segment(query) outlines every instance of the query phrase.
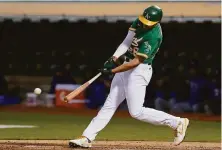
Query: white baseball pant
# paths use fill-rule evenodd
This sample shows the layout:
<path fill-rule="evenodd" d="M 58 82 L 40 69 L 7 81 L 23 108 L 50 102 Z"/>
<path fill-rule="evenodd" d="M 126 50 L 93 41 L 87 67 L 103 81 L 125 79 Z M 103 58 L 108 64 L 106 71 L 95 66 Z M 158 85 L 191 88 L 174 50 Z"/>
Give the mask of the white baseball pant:
<path fill-rule="evenodd" d="M 145 97 L 146 87 L 149 83 L 152 75 L 152 69 L 151 65 L 143 64 L 139 64 L 136 68 L 129 70 L 125 72 L 117 73 L 114 77 L 111 86 L 110 92 L 108 96 L 104 105 L 98 113 L 96 117 L 92 119 L 91 123 L 88 126 L 83 133 L 83 136 L 87 137 L 89 140 L 93 141 L 98 133 L 108 124 L 115 112 L 118 107 L 123 101 L 126 97 L 129 112 L 132 117 L 139 120 L 153 124 L 158 125 L 166 125 L 174 129 L 176 129 L 179 122 L 179 118 L 168 114 L 164 112 L 149 108 L 143 107 L 144 99 Z"/>

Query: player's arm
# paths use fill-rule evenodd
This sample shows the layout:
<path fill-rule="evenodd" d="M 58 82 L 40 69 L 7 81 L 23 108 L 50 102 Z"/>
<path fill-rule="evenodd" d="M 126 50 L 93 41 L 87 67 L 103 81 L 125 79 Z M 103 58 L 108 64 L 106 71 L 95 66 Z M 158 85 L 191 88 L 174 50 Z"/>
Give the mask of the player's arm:
<path fill-rule="evenodd" d="M 147 42 L 149 41 L 144 41 L 139 48 L 139 49 L 135 54 L 135 58 L 128 63 L 122 64 L 122 65 L 111 70 L 112 74 L 113 73 L 123 72 L 134 68 L 139 65 L 139 64 L 145 62 L 143 61 L 149 57 L 152 57 L 153 53 L 154 49 L 155 51 L 156 43 L 158 42 L 153 41 Z"/>
<path fill-rule="evenodd" d="M 129 48 L 132 42 L 135 35 L 135 32 L 133 30 L 129 30 L 127 35 L 124 40 L 119 46 L 113 55 L 113 57 L 114 61 L 120 57 L 122 55 L 126 53 L 126 52 Z"/>
<path fill-rule="evenodd" d="M 132 42 L 135 35 L 135 32 L 137 28 L 138 23 L 138 19 L 136 19 L 132 24 L 130 27 L 127 35 L 123 42 L 121 43 L 113 55 L 114 60 L 118 59 L 119 57 L 126 53 L 126 52 L 129 48 Z"/>
<path fill-rule="evenodd" d="M 129 62 L 127 63 L 125 63 L 109 71 L 110 72 L 114 73 L 123 72 L 130 70 L 138 66 L 139 64 L 144 62 L 144 60 L 148 58 L 148 54 L 144 53 L 141 53 L 145 50 L 141 48 L 144 48 L 142 47 L 147 48 L 142 45 L 140 49 L 142 49 L 135 54 L 135 58 Z M 147 52 L 148 52 L 148 50 L 144 51 Z"/>
<path fill-rule="evenodd" d="M 157 52 L 159 47 L 160 47 L 161 41 L 160 39 L 155 39 L 157 40 L 151 40 L 143 42 L 139 49 L 136 53 L 136 55 L 144 58 L 145 59 L 154 57 Z"/>
<path fill-rule="evenodd" d="M 145 60 L 145 57 L 137 55 L 135 58 L 128 63 L 123 64 L 111 70 L 112 73 L 115 73 L 127 71 L 132 69 L 136 67 Z"/>

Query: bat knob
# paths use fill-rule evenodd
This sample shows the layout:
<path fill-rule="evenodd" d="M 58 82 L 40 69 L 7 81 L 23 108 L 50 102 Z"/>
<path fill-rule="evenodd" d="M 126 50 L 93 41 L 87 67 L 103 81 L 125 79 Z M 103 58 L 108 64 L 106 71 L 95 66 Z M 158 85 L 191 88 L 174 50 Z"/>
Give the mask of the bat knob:
<path fill-rule="evenodd" d="M 67 103 L 68 103 L 68 100 L 66 96 L 63 101 Z"/>

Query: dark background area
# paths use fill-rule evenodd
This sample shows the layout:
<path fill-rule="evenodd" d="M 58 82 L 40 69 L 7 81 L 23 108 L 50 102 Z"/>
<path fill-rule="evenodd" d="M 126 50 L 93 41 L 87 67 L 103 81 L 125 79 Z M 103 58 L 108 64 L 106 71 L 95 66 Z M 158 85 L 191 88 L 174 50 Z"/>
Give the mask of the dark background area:
<path fill-rule="evenodd" d="M 0 57 L 2 63 L 0 67 L 2 72 L 7 75 L 45 75 L 43 76 L 54 75 L 50 68 L 54 67 L 51 65 L 63 65 L 70 64 L 73 69 L 81 64 L 86 64 L 93 68 L 98 68 L 113 54 L 115 50 L 125 37 L 130 24 L 123 21 L 121 21 L 114 23 L 109 23 L 102 21 L 95 23 L 89 23 L 83 20 L 77 23 L 70 23 L 65 20 L 55 23 L 51 23 L 46 20 L 43 20 L 39 23 L 34 23 L 27 20 L 17 23 L 15 23 L 10 19 L 0 23 L 1 34 L 0 47 L 1 54 Z M 198 60 L 198 68 L 203 69 L 207 67 L 215 68 L 220 68 L 220 58 L 221 54 L 220 49 L 220 43 L 221 39 L 220 34 L 220 23 L 210 23 L 212 22 L 198 23 L 191 22 L 183 23 L 172 22 L 168 23 L 162 23 L 162 26 L 164 38 L 161 48 L 155 59 L 153 66 L 155 71 L 154 75 L 159 73 L 161 67 L 167 64 L 174 70 L 177 65 L 181 63 L 185 64 L 187 67 L 189 60 L 193 57 Z M 164 59 L 164 52 L 167 52 L 169 56 L 167 60 Z M 206 57 L 211 57 L 209 62 Z M 179 53 L 182 57 L 177 57 Z"/>
<path fill-rule="evenodd" d="M 77 83 L 82 84 L 97 72 L 97 69 L 101 67 L 106 60 L 111 56 L 125 37 L 131 24 L 124 21 L 119 21 L 114 23 L 110 23 L 105 21 L 101 21 L 94 23 L 90 23 L 84 20 L 78 22 L 72 23 L 67 20 L 51 23 L 47 20 L 41 20 L 41 22 L 30 22 L 28 19 L 21 22 L 14 22 L 11 20 L 6 20 L 0 23 L 0 73 L 9 76 L 56 76 L 55 73 L 59 71 L 61 72 L 65 70 L 66 78 L 66 83 Z M 192 101 L 188 103 L 193 103 L 193 100 L 190 100 L 191 95 L 190 91 L 193 79 L 200 88 L 198 96 L 194 103 L 207 103 L 205 100 L 212 98 L 212 91 L 216 90 L 211 88 L 211 82 L 216 86 L 216 89 L 221 89 L 220 85 L 221 81 L 221 23 L 205 22 L 201 23 L 189 22 L 182 23 L 174 22 L 167 23 L 162 23 L 163 36 L 164 36 L 162 45 L 154 60 L 153 67 L 154 72 L 150 83 L 147 89 L 147 93 L 145 105 L 155 108 L 153 98 L 160 97 L 166 99 L 173 97 L 180 101 Z M 84 79 L 79 81 L 72 81 L 70 76 L 75 78 L 80 77 Z M 202 87 L 202 78 L 206 85 Z M 172 91 L 177 95 L 172 97 Z M 219 101 L 213 105 L 220 105 Z M 105 83 L 108 88 L 110 83 Z M 51 85 L 54 87 L 57 81 Z"/>

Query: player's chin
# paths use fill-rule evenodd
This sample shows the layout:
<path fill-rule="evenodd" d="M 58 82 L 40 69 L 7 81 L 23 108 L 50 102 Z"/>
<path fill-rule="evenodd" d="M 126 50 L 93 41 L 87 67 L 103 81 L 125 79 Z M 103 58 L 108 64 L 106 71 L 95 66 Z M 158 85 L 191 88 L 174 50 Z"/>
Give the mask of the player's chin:
<path fill-rule="evenodd" d="M 142 28 L 146 29 L 150 29 L 154 27 L 155 26 L 145 26 Z"/>

